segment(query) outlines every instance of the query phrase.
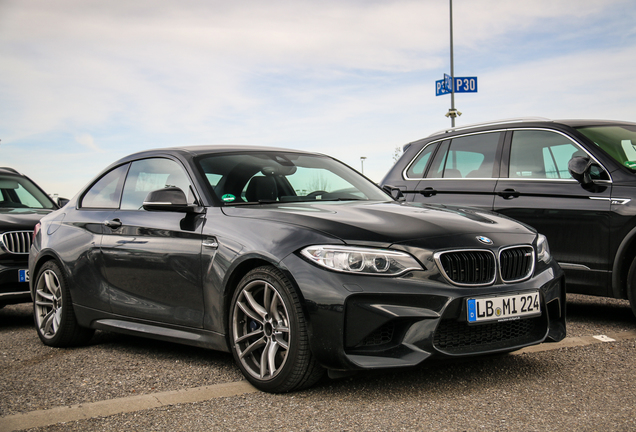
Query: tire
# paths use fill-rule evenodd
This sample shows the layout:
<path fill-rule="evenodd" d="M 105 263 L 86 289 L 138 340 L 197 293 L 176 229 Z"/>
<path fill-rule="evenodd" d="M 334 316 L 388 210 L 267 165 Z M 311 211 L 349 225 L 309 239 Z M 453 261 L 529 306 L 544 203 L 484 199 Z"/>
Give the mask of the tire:
<path fill-rule="evenodd" d="M 316 361 L 310 351 L 307 328 L 298 296 L 289 280 L 276 267 L 264 266 L 252 270 L 243 277 L 234 293 L 230 308 L 229 321 L 231 349 L 236 362 L 244 375 L 255 387 L 263 391 L 278 393 L 287 392 L 309 387 L 317 382 L 324 374 L 324 370 Z"/>
<path fill-rule="evenodd" d="M 627 294 L 633 314 L 636 316 L 636 257 L 632 262 L 628 273 L 627 284 Z"/>
<path fill-rule="evenodd" d="M 47 261 L 39 271 L 36 279 L 34 297 L 34 318 L 38 336 L 45 345 L 56 347 L 67 347 L 80 345 L 86 343 L 94 333 L 94 329 L 90 329 L 79 326 L 76 319 L 70 294 L 65 277 L 57 264 L 53 261 Z"/>

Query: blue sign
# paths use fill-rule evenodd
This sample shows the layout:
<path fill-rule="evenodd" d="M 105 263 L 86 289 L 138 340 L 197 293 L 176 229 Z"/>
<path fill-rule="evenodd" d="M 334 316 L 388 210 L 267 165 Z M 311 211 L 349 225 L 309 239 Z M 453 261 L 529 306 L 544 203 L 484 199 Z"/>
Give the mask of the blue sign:
<path fill-rule="evenodd" d="M 455 87 L 454 92 L 457 93 L 477 93 L 477 77 L 455 77 L 454 80 Z M 452 93 L 452 87 L 453 81 L 449 75 L 444 74 L 444 80 L 436 80 L 436 96 Z"/>
<path fill-rule="evenodd" d="M 450 92 L 449 88 L 448 90 L 445 84 L 445 80 L 437 80 L 436 83 L 436 96 L 438 96 L 450 93 Z"/>
<path fill-rule="evenodd" d="M 477 93 L 477 77 L 455 77 L 455 93 Z"/>

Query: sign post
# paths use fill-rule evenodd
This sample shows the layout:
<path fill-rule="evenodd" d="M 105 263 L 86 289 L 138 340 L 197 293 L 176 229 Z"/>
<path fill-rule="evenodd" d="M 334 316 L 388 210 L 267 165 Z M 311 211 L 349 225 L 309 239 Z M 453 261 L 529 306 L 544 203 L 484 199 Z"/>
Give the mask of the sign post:
<path fill-rule="evenodd" d="M 451 93 L 451 107 L 446 115 L 446 116 L 451 118 L 451 126 L 455 128 L 455 118 L 462 114 L 455 107 L 455 93 L 477 93 L 477 77 L 454 77 L 454 70 L 453 36 L 452 4 L 452 0 L 449 0 L 450 20 L 450 75 L 444 74 L 444 79 L 435 81 L 436 96 L 438 96 Z"/>

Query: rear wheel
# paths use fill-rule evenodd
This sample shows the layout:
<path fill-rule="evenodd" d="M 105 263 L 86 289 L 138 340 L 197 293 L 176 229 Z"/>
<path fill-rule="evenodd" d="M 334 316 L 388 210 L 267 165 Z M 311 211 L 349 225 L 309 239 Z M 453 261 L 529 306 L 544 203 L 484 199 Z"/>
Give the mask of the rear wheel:
<path fill-rule="evenodd" d="M 34 317 L 38 335 L 43 343 L 50 346 L 61 347 L 75 346 L 85 343 L 92 337 L 94 330 L 78 326 L 74 312 L 72 302 L 65 278 L 58 265 L 52 260 L 43 265 L 38 273 L 35 284 Z"/>
<path fill-rule="evenodd" d="M 290 281 L 278 270 L 268 265 L 250 271 L 240 282 L 232 300 L 230 314 L 230 339 L 234 358 L 245 376 L 253 385 L 261 390 L 271 392 L 285 392 L 310 387 L 324 375 L 324 370 L 315 360 L 310 350 L 306 325 L 299 300 Z"/>
<path fill-rule="evenodd" d="M 636 257 L 632 262 L 628 273 L 627 284 L 627 293 L 633 313 L 636 317 Z"/>

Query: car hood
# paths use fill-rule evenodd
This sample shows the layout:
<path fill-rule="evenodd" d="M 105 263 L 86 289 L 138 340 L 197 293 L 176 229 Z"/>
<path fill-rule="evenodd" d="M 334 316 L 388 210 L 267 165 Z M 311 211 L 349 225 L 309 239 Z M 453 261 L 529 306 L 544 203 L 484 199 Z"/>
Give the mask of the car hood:
<path fill-rule="evenodd" d="M 225 214 L 232 217 L 254 218 L 291 224 L 317 230 L 340 239 L 346 243 L 391 245 L 400 243 L 421 245 L 421 240 L 426 240 L 427 247 L 452 247 L 456 245 L 467 246 L 471 244 L 465 241 L 469 237 L 476 247 L 481 244 L 476 240 L 478 236 L 488 236 L 498 245 L 523 242 L 531 243 L 536 234 L 532 229 L 504 216 L 476 209 L 414 203 L 382 202 L 326 202 L 322 203 L 287 203 L 246 206 L 230 206 L 222 208 Z"/>
<path fill-rule="evenodd" d="M 42 217 L 50 213 L 52 210 L 18 208 L 12 209 L 0 208 L 0 231 L 32 230 Z"/>

